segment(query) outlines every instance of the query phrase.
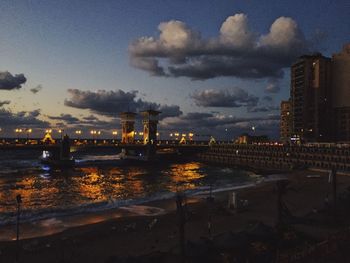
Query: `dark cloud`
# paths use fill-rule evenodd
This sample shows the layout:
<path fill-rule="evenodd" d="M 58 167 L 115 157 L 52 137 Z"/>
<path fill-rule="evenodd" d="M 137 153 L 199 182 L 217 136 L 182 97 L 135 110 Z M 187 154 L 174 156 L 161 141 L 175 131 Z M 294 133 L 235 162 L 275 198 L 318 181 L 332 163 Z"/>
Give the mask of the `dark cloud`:
<path fill-rule="evenodd" d="M 49 119 L 64 122 L 67 124 L 76 124 L 80 122 L 80 120 L 79 119 L 75 117 L 70 114 L 62 114 L 59 116 L 48 116 Z"/>
<path fill-rule="evenodd" d="M 41 128 L 49 126 L 49 122 L 43 121 L 37 118 L 40 114 L 40 110 L 36 110 L 28 112 L 23 111 L 16 113 L 12 113 L 11 111 L 3 109 L 0 109 L 0 122 L 2 125 L 2 127 L 24 127 Z"/>
<path fill-rule="evenodd" d="M 242 133 L 251 131 L 251 127 L 253 126 L 257 127 L 257 134 L 265 133 L 275 139 L 278 134 L 279 121 L 280 117 L 279 115 L 269 115 L 262 117 L 239 117 L 208 113 L 203 113 L 193 112 L 177 117 L 165 119 L 160 124 L 160 130 L 169 131 L 167 132 L 183 131 L 187 132 L 191 131 L 199 135 L 213 135 L 219 137 L 217 138 L 228 136 L 232 138 Z"/>
<path fill-rule="evenodd" d="M 164 105 L 156 103 L 148 102 L 141 99 L 137 99 L 138 91 L 125 92 L 121 90 L 108 91 L 104 90 L 99 90 L 95 92 L 89 91 L 84 91 L 77 89 L 69 89 L 68 91 L 72 98 L 65 100 L 64 104 L 67 106 L 82 109 L 87 109 L 93 112 L 104 115 L 109 116 L 115 116 L 124 111 L 132 111 L 137 112 L 148 109 L 152 109 L 162 111 L 161 118 L 172 117 L 177 116 L 182 114 L 179 106 L 173 105 Z"/>
<path fill-rule="evenodd" d="M 230 91 L 228 90 L 222 90 L 206 89 L 208 90 L 194 92 L 191 96 L 197 106 L 208 107 L 238 107 L 247 106 L 252 107 L 257 105 L 259 98 L 253 95 L 249 94 L 244 90 L 239 88 L 235 88 Z"/>
<path fill-rule="evenodd" d="M 97 117 L 93 115 L 91 115 L 83 117 L 83 120 L 88 121 L 96 121 L 99 119 Z"/>
<path fill-rule="evenodd" d="M 272 102 L 273 100 L 274 99 L 270 96 L 265 96 L 261 99 L 267 102 Z"/>
<path fill-rule="evenodd" d="M 184 76 L 194 79 L 206 79 L 223 76 L 230 76 L 247 79 L 270 78 L 283 78 L 283 68 L 287 67 L 300 55 L 308 51 L 310 46 L 294 20 L 288 17 L 279 17 L 272 24 L 268 33 L 264 35 L 260 35 L 250 30 L 247 16 L 243 14 L 236 14 L 227 18 L 222 25 L 218 36 L 210 39 L 203 39 L 200 33 L 190 28 L 183 22 L 173 20 L 161 23 L 158 28 L 160 32 L 159 37 L 141 37 L 129 45 L 129 53 L 132 66 L 148 72 L 152 75 L 177 77 Z"/>
<path fill-rule="evenodd" d="M 34 94 L 36 94 L 43 89 L 42 85 L 39 85 L 35 87 L 30 89 L 30 91 Z"/>
<path fill-rule="evenodd" d="M 278 106 L 268 105 L 270 106 L 260 106 L 256 107 L 248 108 L 248 112 L 252 113 L 261 112 L 265 112 L 276 111 L 280 109 L 280 107 Z"/>
<path fill-rule="evenodd" d="M 0 72 L 0 90 L 7 90 L 20 89 L 27 79 L 26 78 L 23 74 L 19 74 L 13 75 L 9 72 L 7 71 L 3 72 Z"/>
<path fill-rule="evenodd" d="M 3 105 L 7 105 L 11 103 L 11 101 L 7 100 L 3 101 L 0 101 L 0 107 L 5 106 Z"/>

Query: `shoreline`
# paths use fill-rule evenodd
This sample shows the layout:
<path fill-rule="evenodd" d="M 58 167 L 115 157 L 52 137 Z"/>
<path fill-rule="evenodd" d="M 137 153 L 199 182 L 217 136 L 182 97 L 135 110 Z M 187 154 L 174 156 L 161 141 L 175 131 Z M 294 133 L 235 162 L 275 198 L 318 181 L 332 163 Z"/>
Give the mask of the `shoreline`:
<path fill-rule="evenodd" d="M 103 222 L 93 222 L 89 225 L 77 226 L 49 236 L 20 240 L 20 258 L 23 258 L 23 262 L 57 262 L 57 255 L 65 257 L 66 262 L 119 262 L 118 260 L 110 261 L 112 258 L 147 255 L 158 252 L 167 253 L 178 246 L 178 220 L 175 209 L 176 205 L 174 199 L 155 201 L 148 206 L 166 209 L 168 213 L 148 216 L 115 217 Z M 212 235 L 215 236 L 232 231 L 236 232 L 243 230 L 248 226 L 260 222 L 268 226 L 275 227 L 277 215 L 276 209 L 277 199 L 274 180 L 256 185 L 257 187 L 241 189 L 235 191 L 240 199 L 249 201 L 248 206 L 240 212 L 228 213 L 226 208 L 228 199 L 227 192 L 215 193 L 213 206 L 209 208 L 204 195 L 199 198 L 188 198 L 189 219 L 185 228 L 187 241 L 197 242 L 204 237 L 208 237 L 208 218 L 210 212 L 212 220 Z M 301 217 L 308 215 L 319 217 L 323 215 L 318 213 L 324 206 L 324 199 L 330 188 L 328 181 L 328 174 L 306 170 L 289 174 L 290 184 L 298 191 L 291 191 L 284 197 L 293 215 Z M 335 226 L 305 225 L 296 224 L 296 229 L 318 240 L 322 240 L 344 227 L 340 224 Z M 10 263 L 16 253 L 16 242 L 0 242 L 0 259 Z M 338 175 L 339 192 L 345 191 L 350 184 L 350 176 Z"/>
<path fill-rule="evenodd" d="M 170 192 L 160 196 L 151 196 L 149 200 L 136 199 L 124 200 L 126 204 L 130 201 L 136 201 L 129 204 L 111 208 L 107 208 L 93 211 L 84 211 L 74 214 L 67 214 L 52 216 L 49 215 L 43 218 L 25 221 L 20 224 L 21 240 L 39 238 L 61 233 L 72 228 L 86 226 L 101 223 L 120 218 L 143 217 L 152 217 L 171 213 L 176 210 L 175 201 L 176 193 Z M 224 195 L 234 191 L 241 191 L 245 189 L 260 187 L 265 183 L 273 182 L 280 179 L 273 174 L 271 177 L 257 175 L 256 179 L 253 183 L 248 181 L 241 184 L 226 186 L 222 186 L 218 188 L 213 188 L 211 191 L 213 195 Z M 187 190 L 183 192 L 189 202 L 203 202 L 206 196 L 210 195 L 210 185 L 192 190 Z M 0 242 L 7 242 L 15 240 L 16 235 L 15 228 L 16 226 L 14 222 L 11 224 L 5 224 L 0 226 Z"/>

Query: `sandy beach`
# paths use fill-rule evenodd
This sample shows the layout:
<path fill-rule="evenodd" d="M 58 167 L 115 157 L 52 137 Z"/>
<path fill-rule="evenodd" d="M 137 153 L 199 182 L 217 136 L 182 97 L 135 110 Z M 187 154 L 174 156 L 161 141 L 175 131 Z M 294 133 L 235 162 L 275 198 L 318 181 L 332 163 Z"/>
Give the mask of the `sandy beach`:
<path fill-rule="evenodd" d="M 19 262 L 119 262 L 118 257 L 142 256 L 158 252 L 165 252 L 178 253 L 179 235 L 178 219 L 175 200 L 170 199 L 147 203 L 139 207 L 140 213 L 150 212 L 149 216 L 141 216 L 134 212 L 136 208 L 131 209 L 125 208 L 92 215 L 80 215 L 87 218 L 85 225 L 72 227 L 48 236 L 20 240 L 18 250 L 16 241 L 0 242 L 0 262 L 14 262 L 18 251 Z M 230 231 L 237 232 L 260 222 L 268 226 L 275 227 L 277 220 L 277 202 L 276 181 L 261 183 L 253 187 L 236 190 L 238 198 L 242 200 L 247 200 L 246 206 L 238 211 L 227 210 L 228 192 L 215 193 L 214 202 L 209 205 L 206 196 L 187 197 L 187 204 L 188 218 L 185 227 L 185 237 L 187 241 L 196 242 L 210 237 L 208 229 L 208 218 L 211 217 L 211 237 Z M 330 225 L 321 210 L 326 208 L 325 198 L 331 195 L 331 186 L 328 182 L 328 173 L 319 171 L 303 171 L 287 174 L 290 190 L 286 194 L 284 198 L 285 203 L 293 216 L 317 218 L 318 224 L 293 224 L 294 228 L 317 240 L 322 240 L 346 227 L 345 218 L 339 223 Z M 350 185 L 350 176 L 338 175 L 338 194 L 344 193 Z M 27 230 L 23 225 L 22 233 Z"/>

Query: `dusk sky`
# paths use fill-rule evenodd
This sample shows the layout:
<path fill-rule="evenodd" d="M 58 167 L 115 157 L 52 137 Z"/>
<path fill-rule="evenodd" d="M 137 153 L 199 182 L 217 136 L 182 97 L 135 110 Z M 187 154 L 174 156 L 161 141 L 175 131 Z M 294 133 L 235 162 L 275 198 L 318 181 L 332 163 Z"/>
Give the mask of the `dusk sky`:
<path fill-rule="evenodd" d="M 223 138 L 232 138 L 243 132 L 249 132 L 254 125 L 258 134 L 266 134 L 274 138 L 278 138 L 280 101 L 289 97 L 289 67 L 300 55 L 318 51 L 328 56 L 340 51 L 345 43 L 350 42 L 350 2 L 338 0 L 297 1 L 225 0 L 216 1 L 208 0 L 188 1 L 148 0 L 109 1 L 105 0 L 33 1 L 0 0 L 0 120 L 1 136 L 12 136 L 14 128 L 33 128 L 39 136 L 44 128 L 64 128 L 68 131 L 76 129 L 102 129 L 108 138 L 113 129 L 120 129 L 118 114 L 125 110 L 139 111 L 150 107 L 162 111 L 160 131 L 167 134 L 172 131 L 194 132 L 198 134 L 211 134 Z"/>

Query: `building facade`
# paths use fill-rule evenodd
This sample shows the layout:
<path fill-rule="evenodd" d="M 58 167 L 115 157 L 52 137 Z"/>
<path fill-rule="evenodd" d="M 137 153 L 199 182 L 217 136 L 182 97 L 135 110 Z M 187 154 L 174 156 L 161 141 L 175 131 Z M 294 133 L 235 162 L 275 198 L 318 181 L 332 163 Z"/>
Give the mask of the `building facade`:
<path fill-rule="evenodd" d="M 323 56 L 320 54 L 316 54 L 312 55 L 307 55 L 300 57 L 298 61 L 292 65 L 291 70 L 291 128 L 292 138 L 300 138 L 301 141 L 308 142 L 328 141 L 332 140 L 332 132 L 330 123 L 332 114 L 331 99 L 331 59 Z"/>
<path fill-rule="evenodd" d="M 286 101 L 282 101 L 281 104 L 281 110 L 280 129 L 280 141 L 284 143 L 289 143 L 291 138 L 292 125 L 291 124 L 292 119 L 291 116 L 291 104 L 290 100 Z"/>
<path fill-rule="evenodd" d="M 346 44 L 340 53 L 333 54 L 332 59 L 332 103 L 334 108 L 335 130 L 334 132 L 336 141 L 350 141 L 350 44 Z"/>

